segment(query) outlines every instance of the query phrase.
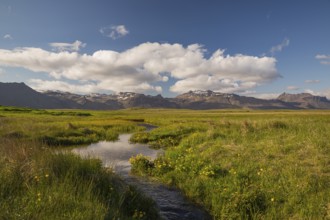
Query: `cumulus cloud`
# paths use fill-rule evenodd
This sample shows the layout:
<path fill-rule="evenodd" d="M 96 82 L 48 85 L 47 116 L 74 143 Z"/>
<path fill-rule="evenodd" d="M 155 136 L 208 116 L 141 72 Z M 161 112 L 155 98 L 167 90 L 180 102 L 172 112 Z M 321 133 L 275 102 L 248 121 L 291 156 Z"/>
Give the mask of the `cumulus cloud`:
<path fill-rule="evenodd" d="M 84 93 L 92 93 L 97 91 L 97 89 L 96 85 L 92 83 L 78 84 L 71 84 L 66 82 L 55 80 L 51 81 L 38 79 L 30 79 L 28 83 L 32 88 L 39 91 L 56 90 L 67 92 Z"/>
<path fill-rule="evenodd" d="M 96 83 L 92 82 L 87 82 L 81 81 L 77 84 L 71 84 L 63 81 L 57 80 L 50 81 L 52 80 L 31 79 L 28 83 L 33 89 L 40 91 L 53 90 L 57 90 L 67 92 L 79 93 L 84 94 L 93 93 L 101 91 L 111 91 L 118 92 L 123 91 L 123 88 L 125 88 L 124 91 L 130 92 L 134 92 L 143 93 L 148 91 L 161 93 L 163 89 L 159 86 L 153 86 L 147 83 L 141 83 L 139 84 L 127 82 L 126 80 L 117 81 L 107 80 Z"/>
<path fill-rule="evenodd" d="M 162 79 L 163 82 L 167 82 L 169 79 L 169 77 L 165 76 L 163 76 Z"/>
<path fill-rule="evenodd" d="M 328 65 L 330 65 L 330 55 L 321 55 L 319 54 L 314 57 L 319 60 L 321 64 Z"/>
<path fill-rule="evenodd" d="M 289 46 L 290 42 L 291 41 L 287 38 L 285 38 L 281 43 L 275 46 L 274 46 L 270 49 L 270 53 L 273 55 L 278 52 L 281 52 L 285 47 Z"/>
<path fill-rule="evenodd" d="M 330 100 L 330 89 L 326 89 L 328 90 L 324 90 L 322 94 L 326 97 L 328 97 L 326 98 Z"/>
<path fill-rule="evenodd" d="M 221 77 L 217 76 L 200 75 L 195 77 L 191 77 L 181 80 L 177 81 L 170 89 L 172 92 L 181 93 L 191 90 L 207 90 L 205 89 L 216 91 L 216 92 L 231 93 L 235 92 L 236 93 L 242 93 L 247 90 L 253 88 L 254 88 L 259 84 L 255 82 L 243 82 L 239 80 L 236 80 L 228 78 L 225 79 Z"/>
<path fill-rule="evenodd" d="M 311 84 L 315 84 L 320 82 L 320 80 L 305 80 L 305 83 Z"/>
<path fill-rule="evenodd" d="M 82 43 L 81 41 L 76 40 L 75 42 L 71 43 L 64 43 L 54 42 L 49 44 L 53 49 L 55 51 L 78 51 L 82 48 L 86 46 L 86 43 Z"/>
<path fill-rule="evenodd" d="M 296 91 L 294 90 L 298 90 L 301 88 L 294 86 L 287 86 L 286 90 L 287 88 L 287 90 Z"/>
<path fill-rule="evenodd" d="M 253 92 L 252 93 L 248 93 L 244 94 L 247 96 L 263 99 L 275 99 L 281 94 L 279 93 L 257 93 Z"/>
<path fill-rule="evenodd" d="M 330 100 L 330 87 L 329 89 L 325 89 L 320 91 L 316 91 L 309 89 L 307 89 L 303 92 L 309 93 L 313 95 L 326 97 L 326 98 Z"/>
<path fill-rule="evenodd" d="M 38 48 L 19 48 L 12 50 L 4 50 L 0 49 L 0 65 L 11 67 L 21 67 L 30 70 L 34 72 L 44 72 L 48 73 L 55 78 L 60 78 L 62 74 L 72 66 L 77 61 L 79 56 L 76 52 L 72 53 L 68 52 L 61 52 L 57 53 L 46 51 L 42 49 Z"/>
<path fill-rule="evenodd" d="M 14 38 L 9 34 L 5 34 L 3 37 L 3 39 L 12 40 Z"/>
<path fill-rule="evenodd" d="M 202 61 L 195 57 L 196 63 L 195 63 L 189 58 L 184 60 L 194 65 L 187 66 L 190 68 L 184 68 L 173 71 L 172 75 L 179 79 L 170 89 L 173 92 L 179 93 L 194 89 L 209 89 L 221 92 L 240 92 L 257 87 L 257 86 L 271 81 L 279 77 L 275 66 L 276 62 L 276 59 L 268 57 L 261 57 L 263 58 L 238 54 L 234 56 L 226 55 L 225 57 L 223 50 L 218 50 L 208 59 L 204 58 L 201 50 L 195 48 L 194 55 L 198 54 L 202 60 Z"/>
<path fill-rule="evenodd" d="M 100 33 L 104 36 L 112 38 L 113 40 L 126 36 L 128 33 L 129 35 L 129 30 L 123 25 L 111 25 L 113 26 L 108 26 L 100 28 Z"/>
<path fill-rule="evenodd" d="M 96 51 L 92 54 L 80 54 L 76 51 L 47 51 L 40 48 L 18 48 L 11 50 L 0 49 L 0 66 L 21 67 L 36 72 L 47 73 L 55 81 L 41 81 L 35 80 L 30 83 L 36 88 L 43 89 L 54 89 L 63 88 L 67 91 L 79 91 L 85 87 L 86 92 L 104 90 L 117 92 L 121 91 L 144 92 L 161 92 L 162 88 L 153 84 L 176 82 L 169 87 L 172 92 L 179 93 L 199 89 L 209 89 L 221 92 L 243 92 L 272 81 L 279 77 L 276 67 L 276 59 L 272 57 L 258 57 L 239 54 L 232 56 L 224 54 L 224 50 L 217 50 L 208 59 L 205 55 L 205 50 L 201 45 L 195 44 L 185 47 L 180 44 L 144 43 L 122 52 L 107 50 Z M 65 81 L 70 80 L 82 86 L 68 85 Z"/>

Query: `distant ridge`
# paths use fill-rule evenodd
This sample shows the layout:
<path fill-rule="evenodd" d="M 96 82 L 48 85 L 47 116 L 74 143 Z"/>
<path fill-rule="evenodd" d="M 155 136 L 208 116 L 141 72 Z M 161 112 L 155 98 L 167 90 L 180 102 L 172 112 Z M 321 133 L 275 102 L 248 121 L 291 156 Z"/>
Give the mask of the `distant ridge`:
<path fill-rule="evenodd" d="M 316 96 L 311 95 L 313 94 L 306 93 L 294 94 L 282 93 L 277 99 L 282 101 L 285 102 L 290 103 L 298 107 L 298 108 L 309 109 L 330 109 L 330 102 L 326 97 Z"/>
<path fill-rule="evenodd" d="M 267 100 L 233 94 L 215 92 L 208 90 L 202 90 L 190 91 L 173 98 L 165 98 L 160 95 L 153 96 L 130 92 L 121 92 L 117 94 L 110 95 L 93 93 L 88 95 L 82 95 L 58 91 L 53 91 L 37 92 L 23 83 L 0 83 L 0 105 L 47 109 L 80 109 L 103 110 L 111 110 L 140 107 L 145 108 L 168 108 L 191 109 L 220 109 L 237 108 L 260 109 L 330 109 L 330 102 L 326 97 L 314 96 L 308 93 L 294 94 L 283 93 L 277 99 Z"/>
<path fill-rule="evenodd" d="M 70 107 L 63 103 L 57 99 L 38 92 L 29 87 L 23 83 L 0 83 L 0 105 L 11 106 L 23 107 L 38 108 L 50 108 L 48 109 L 57 108 L 65 108 Z"/>
<path fill-rule="evenodd" d="M 215 92 L 209 90 L 205 91 L 201 90 L 197 90 L 195 91 L 190 91 L 176 97 L 175 100 L 178 104 L 185 108 L 194 109 L 201 109 L 236 108 L 240 108 L 263 109 L 295 109 L 295 107 L 290 104 L 283 102 L 279 100 L 266 100 L 249 97 L 241 96 L 234 94 L 223 93 Z"/>

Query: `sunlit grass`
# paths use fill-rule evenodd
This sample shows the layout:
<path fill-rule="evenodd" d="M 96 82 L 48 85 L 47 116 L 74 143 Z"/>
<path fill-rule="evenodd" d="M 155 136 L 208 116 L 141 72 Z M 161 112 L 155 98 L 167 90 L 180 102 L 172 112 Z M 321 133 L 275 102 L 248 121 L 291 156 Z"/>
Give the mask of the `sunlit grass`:
<path fill-rule="evenodd" d="M 35 143 L 29 142 L 23 143 L 12 140 L 5 139 L 1 139 L 0 150 L 1 155 L 0 178 L 0 219 L 119 219 L 132 219 L 136 214 L 137 210 L 145 215 L 140 218 L 135 219 L 149 219 L 158 218 L 153 202 L 142 195 L 134 188 L 127 185 L 108 169 L 102 167 L 102 162 L 96 159 L 82 159 L 78 156 L 73 154 L 53 153 L 48 148 L 44 148 Z"/>
<path fill-rule="evenodd" d="M 95 113 L 76 114 L 71 112 L 68 114 L 64 111 L 58 111 L 60 114 L 41 111 L 12 108 L 8 108 L 1 112 L 0 125 L 0 219 L 159 219 L 153 202 L 144 196 L 133 187 L 127 185 L 109 169 L 102 167 L 101 161 L 96 159 L 82 159 L 76 155 L 52 150 L 53 145 L 59 147 L 86 144 L 103 140 L 116 140 L 119 133 L 126 133 L 139 130 L 144 128 L 136 126 L 134 122 L 106 117 L 96 111 L 97 117 L 91 115 Z"/>
<path fill-rule="evenodd" d="M 143 173 L 143 169 L 147 167 L 144 173 L 183 190 L 187 196 L 208 209 L 215 219 L 322 219 L 329 218 L 330 190 L 330 146 L 328 141 L 330 126 L 330 113 L 325 111 L 271 112 L 267 111 L 247 112 L 228 112 L 220 111 L 192 112 L 188 111 L 174 117 L 168 117 L 160 122 L 161 127 L 149 133 L 137 133 L 132 139 L 137 142 L 141 136 L 143 142 L 153 144 L 158 142 L 160 147 L 166 147 L 166 155 L 151 162 L 142 157 L 131 159 L 137 174 Z M 174 145 L 169 144 L 173 136 L 176 141 Z M 150 117 L 151 122 L 156 119 Z M 189 131 L 180 133 L 186 129 Z"/>
<path fill-rule="evenodd" d="M 104 201 L 103 195 L 114 193 L 105 188 L 100 199 L 100 191 L 95 190 L 96 178 L 110 175 L 96 161 L 82 162 L 81 158 L 71 155 L 51 154 L 49 146 L 61 146 L 86 144 L 103 140 L 115 140 L 120 133 L 135 133 L 131 141 L 148 143 L 153 147 L 165 149 L 165 155 L 152 161 L 142 155 L 131 159 L 133 173 L 140 175 L 149 176 L 154 179 L 179 188 L 192 200 L 204 207 L 217 219 L 330 219 L 330 148 L 329 143 L 330 111 L 279 111 L 221 110 L 195 111 L 189 110 L 135 109 L 116 111 L 76 111 L 83 114 L 77 114 L 72 111 L 4 110 L 0 110 L 0 137 L 16 144 L 1 145 L 6 153 L 1 152 L 1 200 L 1 213 L 14 213 L 19 209 L 26 213 L 46 213 L 46 205 L 37 210 L 36 201 L 41 200 L 50 202 L 43 196 L 54 193 L 51 197 L 58 198 L 56 212 L 72 213 L 73 218 L 79 219 L 79 212 L 85 213 L 87 208 L 93 205 L 95 212 L 103 216 L 107 213 L 117 213 L 120 217 L 119 207 L 130 207 L 129 218 L 147 218 L 148 214 L 153 212 L 138 207 L 138 203 L 130 203 L 131 199 L 125 200 L 121 199 L 113 200 L 112 209 Z M 138 123 L 149 123 L 159 127 L 150 132 L 146 132 Z M 119 183 L 123 191 L 119 191 L 118 198 L 131 193 L 123 183 Z M 36 143 L 37 153 L 29 154 L 27 143 Z M 41 182 L 48 183 L 47 187 L 39 188 Z M 56 187 L 63 196 L 56 197 Z M 51 137 L 50 142 L 45 141 L 44 137 Z M 39 176 L 39 184 L 36 183 L 35 176 Z M 93 213 L 84 215 L 94 218 Z M 73 167 L 67 172 L 65 167 Z M 40 146 L 47 147 L 43 151 Z M 60 205 L 65 203 L 66 209 Z M 86 175 L 94 172 L 96 175 Z M 25 218 L 32 218 L 26 214 Z M 78 203 L 83 200 L 88 202 Z M 116 180 L 114 186 L 118 185 Z"/>

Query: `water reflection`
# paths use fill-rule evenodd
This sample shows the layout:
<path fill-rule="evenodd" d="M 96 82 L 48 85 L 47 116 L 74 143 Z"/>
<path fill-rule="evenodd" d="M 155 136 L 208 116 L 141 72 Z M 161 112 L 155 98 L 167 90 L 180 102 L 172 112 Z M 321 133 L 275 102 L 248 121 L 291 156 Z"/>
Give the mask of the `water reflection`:
<path fill-rule="evenodd" d="M 94 157 L 101 159 L 104 165 L 113 167 L 115 172 L 120 174 L 124 181 L 129 184 L 133 185 L 140 189 L 143 193 L 153 199 L 156 203 L 161 217 L 166 220 L 188 220 L 195 219 L 200 220 L 207 219 L 211 219 L 208 214 L 194 205 L 187 201 L 180 191 L 176 190 L 154 182 L 151 182 L 147 179 L 139 178 L 129 175 L 131 166 L 129 162 L 129 158 L 138 154 L 142 154 L 151 157 L 151 159 L 155 159 L 157 155 L 163 153 L 163 151 L 149 148 L 147 145 L 139 144 L 133 144 L 129 142 L 131 134 L 124 134 L 119 136 L 119 140 L 114 142 L 101 142 L 89 145 L 88 147 L 82 147 L 74 149 L 73 152 L 85 157 Z"/>
<path fill-rule="evenodd" d="M 158 154 L 162 153 L 162 151 L 149 148 L 147 145 L 139 144 L 133 144 L 129 142 L 131 134 L 123 134 L 119 136 L 119 140 L 113 142 L 109 142 L 103 141 L 84 147 L 76 148 L 72 151 L 82 156 L 89 157 L 98 158 L 102 161 L 104 166 L 109 167 L 113 167 L 115 172 L 123 174 L 128 174 L 130 170 L 131 166 L 129 162 L 129 158 L 138 154 L 142 154 L 148 156 L 152 159 L 156 158 Z"/>

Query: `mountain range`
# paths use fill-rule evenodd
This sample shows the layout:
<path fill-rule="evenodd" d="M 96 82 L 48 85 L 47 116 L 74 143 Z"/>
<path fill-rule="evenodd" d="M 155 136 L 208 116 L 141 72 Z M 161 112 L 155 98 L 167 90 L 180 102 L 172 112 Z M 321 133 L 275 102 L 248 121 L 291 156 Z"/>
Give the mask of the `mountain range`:
<path fill-rule="evenodd" d="M 330 109 L 330 102 L 326 97 L 316 96 L 307 93 L 293 94 L 282 93 L 278 98 L 269 100 L 261 99 L 233 94 L 214 92 L 209 90 L 205 91 L 200 90 L 190 91 L 173 98 L 165 98 L 160 95 L 153 96 L 130 92 L 121 92 L 117 94 L 102 94 L 94 93 L 86 95 L 75 94 L 66 92 L 54 91 L 37 92 L 23 83 L 0 83 L 0 105 L 35 108 L 50 109 L 80 109 L 103 110 L 110 110 L 141 107 L 144 108 L 168 108 L 191 109 L 226 109 L 230 108 L 265 109 Z"/>

